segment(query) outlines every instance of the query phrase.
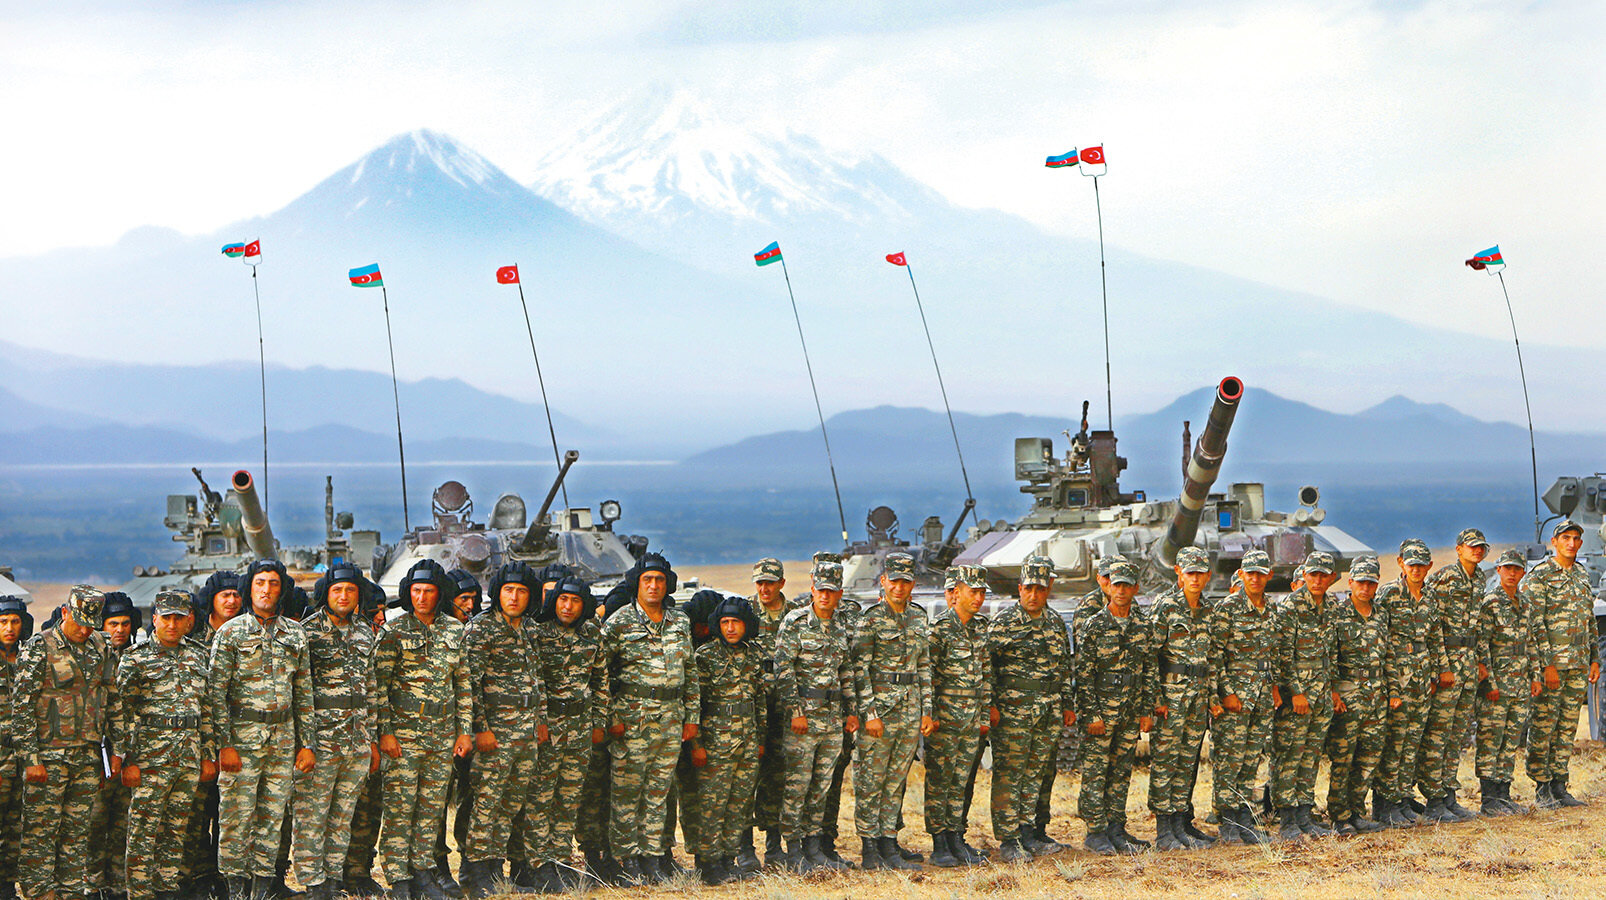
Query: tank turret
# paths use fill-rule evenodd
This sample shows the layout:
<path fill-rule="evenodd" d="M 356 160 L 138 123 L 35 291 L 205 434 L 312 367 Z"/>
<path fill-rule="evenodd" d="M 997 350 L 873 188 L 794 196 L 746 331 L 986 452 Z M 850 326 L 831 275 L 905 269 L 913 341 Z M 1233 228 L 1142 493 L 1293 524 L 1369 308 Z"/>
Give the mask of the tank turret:
<path fill-rule="evenodd" d="M 277 558 L 277 546 L 266 514 L 261 505 L 251 474 L 245 470 L 236 470 L 231 479 L 231 486 L 234 490 L 240 511 L 240 526 L 247 545 L 256 558 Z"/>

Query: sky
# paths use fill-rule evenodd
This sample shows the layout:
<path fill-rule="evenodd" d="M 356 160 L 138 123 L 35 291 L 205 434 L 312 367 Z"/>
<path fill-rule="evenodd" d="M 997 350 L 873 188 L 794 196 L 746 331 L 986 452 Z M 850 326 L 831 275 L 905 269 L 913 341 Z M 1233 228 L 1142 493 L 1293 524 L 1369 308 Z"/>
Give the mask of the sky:
<path fill-rule="evenodd" d="M 1606 146 L 1601 59 L 1606 57 L 1606 5 L 1589 2 L 1154 2 L 687 2 L 541 3 L 301 2 L 31 3 L 0 2 L 0 101 L 8 138 L 0 143 L 0 259 L 109 244 L 142 225 L 198 234 L 275 210 L 393 135 L 422 126 L 450 134 L 524 182 L 539 157 L 621 97 L 663 83 L 699 92 L 737 122 L 782 124 L 834 148 L 880 154 L 960 205 L 1005 209 L 1070 238 L 1096 237 L 1082 178 L 1044 189 L 1042 157 L 1101 142 L 1111 165 L 1100 189 L 1110 244 L 1491 337 L 1511 334 L 1497 283 L 1460 266 L 1470 254 L 1499 242 L 1524 340 L 1594 349 L 1606 348 L 1606 321 L 1591 263 L 1606 230 L 1606 184 L 1596 155 Z"/>

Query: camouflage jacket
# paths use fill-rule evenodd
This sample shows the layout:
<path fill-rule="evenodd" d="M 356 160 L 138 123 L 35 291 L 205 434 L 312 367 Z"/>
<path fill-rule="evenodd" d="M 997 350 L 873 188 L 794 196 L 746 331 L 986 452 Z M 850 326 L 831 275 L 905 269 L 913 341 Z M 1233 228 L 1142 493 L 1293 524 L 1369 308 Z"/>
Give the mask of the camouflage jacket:
<path fill-rule="evenodd" d="M 112 753 L 123 757 L 124 763 L 143 767 L 175 765 L 198 767 L 202 760 L 216 759 L 218 751 L 214 710 L 207 701 L 210 663 L 206 649 L 184 639 L 175 647 L 169 649 L 153 639 L 134 648 L 122 656 L 117 673 L 117 689 L 111 703 Z"/>
<path fill-rule="evenodd" d="M 966 623 L 961 622 L 957 614 L 949 608 L 930 626 L 928 651 L 932 688 L 932 715 L 942 726 L 963 728 L 979 725 L 992 703 L 992 684 L 991 661 L 986 642 L 989 625 L 987 618 L 977 613 Z"/>
<path fill-rule="evenodd" d="M 1269 597 L 1263 597 L 1263 606 L 1257 607 L 1241 590 L 1212 604 L 1210 623 L 1210 665 L 1219 699 L 1235 694 L 1246 709 L 1271 709 L 1271 686 L 1278 642 L 1274 606 Z"/>
<path fill-rule="evenodd" d="M 1329 703 L 1334 659 L 1334 633 L 1330 608 L 1335 601 L 1328 595 L 1319 607 L 1307 588 L 1303 587 L 1278 601 L 1275 609 L 1276 627 L 1279 643 L 1274 669 L 1277 684 L 1286 703 L 1295 695 L 1303 694 L 1311 704 Z"/>
<path fill-rule="evenodd" d="M 1386 700 L 1388 693 L 1387 673 L 1391 651 L 1387 608 L 1373 602 L 1370 616 L 1361 616 L 1350 598 L 1329 596 L 1325 605 L 1332 624 L 1334 639 L 1332 686 L 1348 704 L 1360 699 Z"/>
<path fill-rule="evenodd" d="M 1156 598 L 1147 615 L 1155 664 L 1149 667 L 1150 693 L 1158 705 L 1164 698 L 1162 685 L 1173 685 L 1176 689 L 1190 688 L 1212 699 L 1216 692 L 1216 673 L 1211 664 L 1211 641 L 1210 626 L 1213 605 L 1203 597 L 1197 610 L 1190 606 L 1180 588 L 1172 588 Z"/>
<path fill-rule="evenodd" d="M 1070 637 L 1064 619 L 1052 608 L 1046 608 L 1035 618 L 1029 615 L 1016 603 L 994 617 L 989 626 L 987 643 L 992 669 L 992 693 L 994 705 L 1015 707 L 1023 717 L 1036 718 L 1054 710 L 1062 714 L 1073 708 Z"/>
<path fill-rule="evenodd" d="M 1077 605 L 1073 613 L 1071 632 L 1072 653 L 1076 653 L 1079 646 L 1081 629 L 1089 618 L 1104 608 L 1107 602 L 1107 597 L 1101 588 L 1097 587 L 1078 598 Z"/>
<path fill-rule="evenodd" d="M 1531 683 L 1542 680 L 1541 668 L 1531 650 L 1532 640 L 1530 608 L 1520 591 L 1512 597 L 1497 585 L 1483 597 L 1477 624 L 1481 652 L 1480 661 L 1488 668 L 1490 685 L 1513 697 L 1527 697 Z"/>
<path fill-rule="evenodd" d="M 606 674 L 599 662 L 601 631 L 596 622 L 588 620 L 568 627 L 553 619 L 535 624 L 534 635 L 540 678 L 545 698 L 543 718 L 555 733 L 577 727 L 606 728 L 609 701 Z"/>
<path fill-rule="evenodd" d="M 747 598 L 759 623 L 758 633 L 753 636 L 751 643 L 760 650 L 761 664 L 765 675 L 766 689 L 773 692 L 775 682 L 774 671 L 774 656 L 777 638 L 782 622 L 791 608 L 786 598 L 782 595 L 782 605 L 778 612 L 771 614 L 755 594 Z"/>
<path fill-rule="evenodd" d="M 500 742 L 535 741 L 545 706 L 538 654 L 531 620 L 521 617 L 515 628 L 499 610 L 489 610 L 472 618 L 465 627 L 466 656 L 471 686 L 473 728 L 476 733 L 491 731 Z"/>
<path fill-rule="evenodd" d="M 377 741 L 377 709 L 379 698 L 374 669 L 374 653 L 377 637 L 371 625 L 356 615 L 344 629 L 336 625 L 326 609 L 319 608 L 300 623 L 308 639 L 317 744 L 314 750 L 320 754 L 326 751 L 355 752 Z"/>
<path fill-rule="evenodd" d="M 700 732 L 712 728 L 763 735 L 768 713 L 764 704 L 764 673 L 761 666 L 762 650 L 751 640 L 734 647 L 717 638 L 698 647 L 695 658 L 702 707 Z"/>
<path fill-rule="evenodd" d="M 795 610 L 787 615 L 778 634 L 775 664 L 779 707 L 788 711 L 790 718 L 806 716 L 811 731 L 822 733 L 840 728 L 844 717 L 851 712 L 854 680 L 848 633 L 836 614 L 830 620 L 822 620 L 811 607 Z"/>
<path fill-rule="evenodd" d="M 311 747 L 315 742 L 309 648 L 305 633 L 299 624 L 281 615 L 265 622 L 249 611 L 225 623 L 215 634 L 211 650 L 209 698 L 220 747 L 256 747 L 266 740 L 263 717 L 286 717 L 293 726 L 296 747 Z"/>
<path fill-rule="evenodd" d="M 1598 627 L 1593 611 L 1593 598 L 1585 570 L 1577 563 L 1565 570 L 1552 557 L 1536 565 L 1520 582 L 1519 591 L 1530 610 L 1533 653 L 1541 670 L 1548 666 L 1564 669 L 1586 668 L 1598 660 Z"/>
<path fill-rule="evenodd" d="M 1428 577 L 1423 588 L 1424 595 L 1438 611 L 1447 657 L 1458 679 L 1473 680 L 1476 663 L 1484 654 L 1477 646 L 1477 620 L 1487 576 L 1481 568 L 1475 567 L 1470 577 L 1457 561 L 1441 568 Z"/>
<path fill-rule="evenodd" d="M 1082 727 L 1097 719 L 1109 724 L 1149 716 L 1155 700 L 1150 672 L 1154 664 L 1151 627 L 1134 606 L 1126 617 L 1115 617 L 1107 608 L 1090 615 L 1084 623 L 1079 637 L 1081 645 L 1075 659 L 1075 705 Z"/>
<path fill-rule="evenodd" d="M 1442 623 L 1437 611 L 1425 593 L 1419 598 L 1413 596 L 1402 577 L 1382 587 L 1374 600 L 1374 605 L 1385 612 L 1389 627 L 1390 652 L 1386 661 L 1388 696 L 1401 698 L 1420 697 L 1427 693 L 1439 674 L 1450 670 L 1442 636 Z"/>
<path fill-rule="evenodd" d="M 4 653 L 0 651 L 0 768 L 0 777 L 10 776 L 9 767 L 15 763 L 15 751 L 12 720 L 13 692 L 18 661 L 7 657 Z M 15 650 L 20 653 L 20 641 Z"/>
<path fill-rule="evenodd" d="M 685 614 L 672 607 L 666 608 L 661 622 L 653 623 L 636 601 L 608 616 L 602 626 L 599 656 L 607 671 L 611 721 L 623 721 L 626 716 L 633 717 L 654 704 L 673 704 L 680 707 L 682 724 L 694 724 L 700 721 L 699 687 L 695 672 L 690 623 Z"/>
<path fill-rule="evenodd" d="M 853 635 L 853 654 L 856 670 L 857 707 L 861 718 L 867 721 L 899 713 L 909 717 L 930 716 L 932 709 L 932 682 L 928 656 L 928 619 L 923 609 L 913 602 L 908 603 L 903 613 L 896 613 L 883 599 L 864 612 Z"/>
<path fill-rule="evenodd" d="M 376 688 L 378 694 L 377 725 L 380 736 L 402 733 L 434 739 L 444 737 L 449 745 L 456 737 L 473 733 L 473 703 L 465 647 L 464 625 L 451 616 L 438 612 L 428 626 L 410 612 L 387 622 L 379 636 L 374 652 Z"/>
<path fill-rule="evenodd" d="M 25 766 L 41 764 L 49 751 L 101 743 L 107 732 L 107 718 L 110 694 L 115 690 L 116 664 L 103 632 L 93 632 L 79 645 L 65 638 L 59 625 L 29 639 L 21 645 L 13 686 L 12 707 L 12 737 L 17 752 Z"/>

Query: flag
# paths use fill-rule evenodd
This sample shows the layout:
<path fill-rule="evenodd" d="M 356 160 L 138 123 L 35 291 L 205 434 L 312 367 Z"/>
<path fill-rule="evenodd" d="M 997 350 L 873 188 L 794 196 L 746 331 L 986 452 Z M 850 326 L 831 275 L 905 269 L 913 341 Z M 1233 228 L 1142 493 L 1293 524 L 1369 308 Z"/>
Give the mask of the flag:
<path fill-rule="evenodd" d="M 1058 156 L 1050 156 L 1046 158 L 1045 166 L 1051 168 L 1057 168 L 1077 165 L 1079 161 L 1079 150 L 1073 149 L 1072 151 Z"/>
<path fill-rule="evenodd" d="M 221 253 L 230 258 L 238 258 L 244 255 L 246 247 L 245 243 L 233 243 L 222 246 Z"/>
<path fill-rule="evenodd" d="M 496 272 L 497 281 L 501 284 L 516 284 L 520 283 L 520 279 L 517 264 L 514 265 L 499 267 Z"/>
<path fill-rule="evenodd" d="M 1505 264 L 1499 246 L 1495 245 L 1474 255 L 1474 257 L 1465 261 L 1465 265 L 1475 270 L 1480 271 L 1492 268 L 1502 268 Z"/>
<path fill-rule="evenodd" d="M 908 266 L 904 252 L 900 252 L 886 255 L 886 261 L 897 266 Z"/>
<path fill-rule="evenodd" d="M 367 266 L 351 269 L 349 273 L 350 285 L 360 287 L 384 286 L 378 264 L 372 264 Z"/>
<path fill-rule="evenodd" d="M 1081 175 L 1098 177 L 1107 173 L 1107 161 L 1102 144 L 1096 146 L 1084 148 L 1079 152 L 1079 160 L 1081 164 Z"/>
<path fill-rule="evenodd" d="M 778 242 L 772 242 L 753 256 L 757 265 L 762 267 L 782 260 L 782 255 Z"/>
<path fill-rule="evenodd" d="M 260 241 L 259 239 L 246 244 L 243 249 L 243 263 L 254 266 L 260 264 L 261 260 Z"/>

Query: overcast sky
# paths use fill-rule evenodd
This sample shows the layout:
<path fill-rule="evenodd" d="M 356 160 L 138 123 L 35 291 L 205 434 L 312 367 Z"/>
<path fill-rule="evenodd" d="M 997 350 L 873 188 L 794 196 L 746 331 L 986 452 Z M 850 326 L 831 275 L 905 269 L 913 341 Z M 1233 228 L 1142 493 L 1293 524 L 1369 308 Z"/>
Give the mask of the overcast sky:
<path fill-rule="evenodd" d="M 7 137 L 0 144 L 0 258 L 106 243 L 143 224 L 199 233 L 276 209 L 395 133 L 428 126 L 456 137 L 523 181 L 541 152 L 621 96 L 663 82 L 702 92 L 736 121 L 782 122 L 835 148 L 879 153 L 960 204 L 1011 210 L 1067 236 L 1095 236 L 1087 179 L 1044 180 L 1042 157 L 1102 141 L 1111 165 L 1101 187 L 1110 243 L 1425 321 L 1465 318 L 1459 328 L 1491 335 L 1510 334 L 1496 284 L 1459 265 L 1470 254 L 1498 241 L 1526 340 L 1606 348 L 1606 320 L 1593 260 L 1606 236 L 1602 62 L 1606 57 L 1606 3 L 1434 3 L 835 2 L 404 3 L 265 2 L 75 3 L 0 5 L 0 102 Z"/>

